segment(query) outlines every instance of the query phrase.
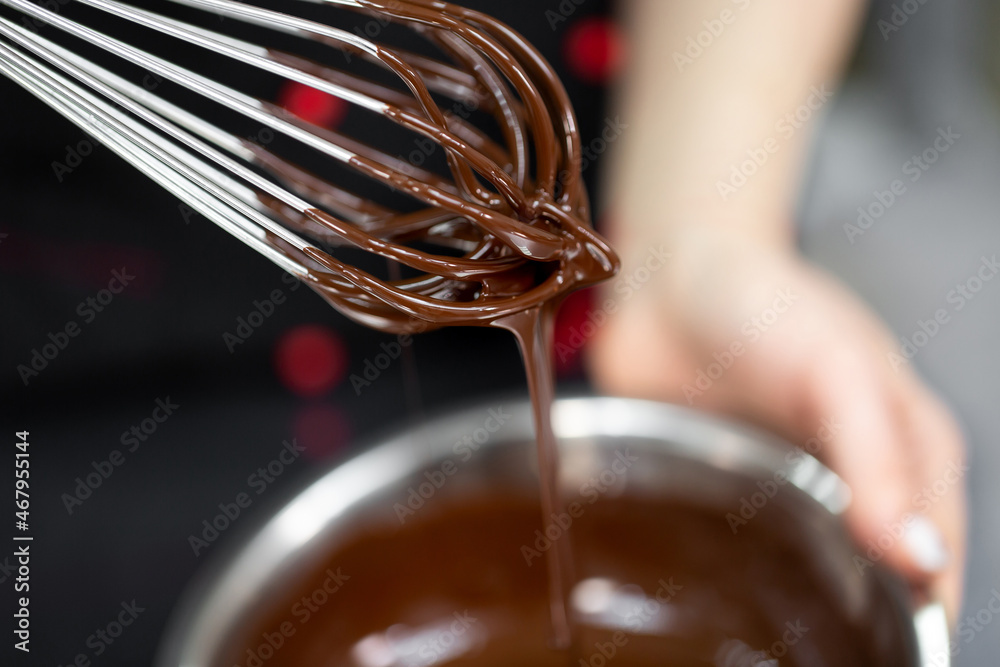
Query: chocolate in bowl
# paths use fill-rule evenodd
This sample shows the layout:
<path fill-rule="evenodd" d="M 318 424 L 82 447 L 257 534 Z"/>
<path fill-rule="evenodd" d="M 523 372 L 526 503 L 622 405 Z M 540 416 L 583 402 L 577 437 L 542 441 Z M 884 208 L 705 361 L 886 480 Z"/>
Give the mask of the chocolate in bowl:
<path fill-rule="evenodd" d="M 557 401 L 554 417 L 564 463 L 561 483 L 567 515 L 541 523 L 528 403 L 501 404 L 508 420 L 473 450 L 455 445 L 482 428 L 491 406 L 455 414 L 410 431 L 332 470 L 297 496 L 192 591 L 177 613 L 159 660 L 160 666 L 465 665 L 714 665 L 848 665 L 916 666 L 948 636 L 939 606 L 918 607 L 893 575 L 877 566 L 858 571 L 855 548 L 839 520 L 849 495 L 842 482 L 815 460 L 762 433 L 670 406 L 631 400 L 595 398 Z M 552 650 L 544 555 L 560 539 L 572 543 L 576 567 L 570 599 L 575 639 L 572 651 Z M 730 520 L 756 492 L 768 499 L 744 525 Z M 779 471 L 789 482 L 770 487 Z"/>

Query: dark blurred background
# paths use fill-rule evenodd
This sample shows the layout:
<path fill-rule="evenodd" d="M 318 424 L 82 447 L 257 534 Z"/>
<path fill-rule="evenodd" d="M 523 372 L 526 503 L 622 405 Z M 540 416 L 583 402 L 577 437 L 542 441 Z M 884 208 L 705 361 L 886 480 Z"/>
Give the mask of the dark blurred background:
<path fill-rule="evenodd" d="M 172 607 L 191 577 L 239 534 L 300 486 L 380 433 L 490 394 L 526 391 L 512 337 L 487 329 L 424 333 L 369 386 L 350 380 L 396 339 L 352 324 L 277 268 L 202 218 L 187 214 L 172 197 L 17 86 L 0 78 L 0 419 L 4 445 L 0 468 L 5 490 L 11 488 L 15 430 L 31 432 L 31 658 L 3 649 L 17 664 L 65 665 L 83 652 L 99 665 L 149 665 Z M 925 4 L 908 29 L 886 42 L 876 25 L 893 3 L 875 3 L 845 91 L 823 119 L 801 209 L 803 250 L 847 279 L 904 336 L 935 309 L 949 288 L 972 272 L 980 254 L 1000 251 L 997 118 L 994 114 L 994 5 L 960 0 Z M 998 434 L 1000 290 L 991 290 L 921 353 L 915 365 L 951 400 L 966 425 L 973 448 L 973 552 L 967 607 L 975 614 L 1000 584 L 1000 534 L 990 509 L 997 507 Z M 627 61 L 627 46 L 609 18 L 610 3 L 599 0 L 465 1 L 486 10 L 525 34 L 558 69 L 576 105 L 585 144 L 599 136 L 607 119 L 605 87 Z M 914 149 L 922 149 L 941 123 L 963 128 L 969 138 L 858 246 L 846 244 L 842 224 L 857 217 L 855 209 L 888 183 Z M 277 458 L 286 440 L 306 447 L 300 459 L 286 467 L 220 537 L 196 556 L 187 539 L 246 487 L 248 476 Z M 363 124 L 360 114 L 287 86 L 251 81 L 253 92 L 330 125 Z M 996 665 L 1000 620 L 959 655 L 959 665 Z M 133 601 L 144 611 L 110 646 L 89 638 Z M 278 290 L 281 302 L 241 344 L 225 337 Z M 568 391 L 586 390 L 579 358 L 560 358 L 560 377 Z M 80 502 L 79 481 L 106 467 L 113 449 L 125 459 Z M 569 337 L 587 309 L 578 299 L 564 315 L 559 335 Z M 0 587 L 12 598 L 11 548 L 0 549 Z M 116 271 L 128 280 L 123 290 L 101 305 Z M 600 158 L 584 174 L 594 193 L 601 166 Z M 135 426 L 143 439 L 125 436 Z"/>

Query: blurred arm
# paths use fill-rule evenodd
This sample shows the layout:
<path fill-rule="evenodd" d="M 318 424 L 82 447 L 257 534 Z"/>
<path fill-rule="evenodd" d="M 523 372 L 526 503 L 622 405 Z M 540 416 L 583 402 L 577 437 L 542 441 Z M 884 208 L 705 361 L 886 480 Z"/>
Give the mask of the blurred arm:
<path fill-rule="evenodd" d="M 827 103 L 851 46 L 864 5 L 860 0 L 801 0 L 781 2 L 772 0 L 624 0 L 631 66 L 617 104 L 629 126 L 610 170 L 609 200 L 616 225 L 610 234 L 626 248 L 658 241 L 681 242 L 689 227 L 724 227 L 727 234 L 739 232 L 769 243 L 789 243 L 792 208 L 809 139 L 810 124 L 797 128 L 794 113 L 803 105 Z M 751 158 L 747 151 L 766 150 L 768 161 L 737 190 L 720 192 L 720 184 L 730 183 L 733 167 Z"/>

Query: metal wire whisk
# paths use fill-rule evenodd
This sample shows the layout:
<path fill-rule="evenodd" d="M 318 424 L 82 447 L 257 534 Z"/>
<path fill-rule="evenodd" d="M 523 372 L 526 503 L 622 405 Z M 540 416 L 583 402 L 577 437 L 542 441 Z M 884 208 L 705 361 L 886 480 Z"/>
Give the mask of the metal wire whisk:
<path fill-rule="evenodd" d="M 195 17 L 191 23 L 112 0 L 67 0 L 65 7 L 92 18 L 82 21 L 24 0 L 0 0 L 0 4 L 21 14 L 22 25 L 0 14 L 0 70 L 204 216 L 309 284 L 340 311 L 362 323 L 396 333 L 447 325 L 486 324 L 540 305 L 562 292 L 609 277 L 618 267 L 613 251 L 590 229 L 588 204 L 580 173 L 580 142 L 576 121 L 562 85 L 546 61 L 510 28 L 483 14 L 434 0 L 285 0 L 282 8 L 308 10 L 312 18 L 229 0 L 165 0 L 166 6 Z M 151 31 L 177 41 L 178 47 L 202 49 L 252 68 L 338 97 L 440 147 L 447 165 L 438 170 L 417 166 L 385 150 L 298 118 L 279 107 L 90 26 L 124 21 L 132 30 Z M 363 197 L 335 179 L 321 177 L 288 158 L 122 76 L 106 54 L 198 95 L 212 104 L 266 127 L 302 152 L 313 152 L 411 198 L 416 205 L 401 211 Z M 315 19 L 317 12 L 357 11 L 412 30 L 435 49 L 435 55 L 387 46 Z M 337 247 L 358 247 L 410 269 L 408 276 L 386 280 L 335 257 Z M 219 32 L 231 27 L 302 45 L 311 57 Z M 62 42 L 75 40 L 82 48 L 68 47 L 33 30 L 32 25 L 58 29 Z M 446 111 L 450 99 L 479 109 L 472 115 Z M 312 54 L 340 52 L 337 68 Z M 370 68 L 360 73 L 338 66 L 349 61 Z M 78 54 L 95 46 L 107 53 L 88 58 Z M 493 131 L 476 125 L 483 117 L 493 124 Z M 392 83 L 369 73 L 391 74 Z"/>

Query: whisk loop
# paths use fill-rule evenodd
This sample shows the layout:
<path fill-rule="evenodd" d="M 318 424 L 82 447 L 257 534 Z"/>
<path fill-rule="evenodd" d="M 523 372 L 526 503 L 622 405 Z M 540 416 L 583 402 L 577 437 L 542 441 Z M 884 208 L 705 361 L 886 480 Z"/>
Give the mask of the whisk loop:
<path fill-rule="evenodd" d="M 113 0 L 69 0 L 85 14 L 140 26 L 186 47 L 200 49 L 339 98 L 442 148 L 446 167 L 435 172 L 339 132 L 311 124 L 274 105 L 63 14 L 24 0 L 0 0 L 1 5 L 27 18 L 22 25 L 0 14 L 0 71 L 124 158 L 191 208 L 309 284 L 340 311 L 362 323 L 388 331 L 407 332 L 454 324 L 479 325 L 537 307 L 569 290 L 605 279 L 618 268 L 613 251 L 589 228 L 589 209 L 580 174 L 580 142 L 576 121 L 563 88 L 545 60 L 514 31 L 484 14 L 432 0 L 288 0 L 287 7 L 360 12 L 415 31 L 436 50 L 435 57 L 378 43 L 349 30 L 302 16 L 230 0 L 166 0 L 166 5 L 216 16 L 316 51 L 317 44 L 395 76 L 395 84 Z M 261 144 L 247 139 L 29 27 L 43 24 L 204 98 L 350 170 L 416 201 L 415 210 L 398 210 L 354 192 L 335 179 L 325 179 Z M 405 266 L 418 275 L 387 281 L 334 256 L 336 246 L 353 246 Z M 451 112 L 439 100 L 451 100 L 493 121 L 493 132 L 476 125 L 476 114 Z"/>

